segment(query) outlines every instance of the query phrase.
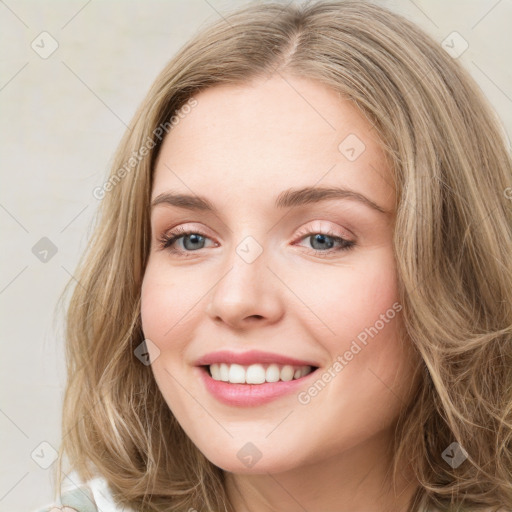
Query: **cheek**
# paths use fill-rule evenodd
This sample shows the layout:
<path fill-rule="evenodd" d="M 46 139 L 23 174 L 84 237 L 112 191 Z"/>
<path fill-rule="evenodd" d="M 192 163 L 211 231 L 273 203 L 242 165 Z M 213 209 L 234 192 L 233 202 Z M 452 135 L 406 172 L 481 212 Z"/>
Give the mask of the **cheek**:
<path fill-rule="evenodd" d="M 346 315 L 346 320 L 351 319 L 353 324 L 358 326 L 362 329 L 372 326 L 398 299 L 397 283 L 394 269 L 390 264 L 389 268 L 384 266 L 371 268 L 355 273 L 349 283 L 349 291 L 344 299 L 344 304 Z"/>
<path fill-rule="evenodd" d="M 169 294 L 168 289 L 159 285 L 153 277 L 151 270 L 148 269 L 144 278 L 141 291 L 141 317 L 142 329 L 145 337 L 150 339 L 158 344 L 159 339 L 165 331 L 166 326 L 170 319 L 164 312 L 169 308 L 165 306 L 169 298 Z"/>
<path fill-rule="evenodd" d="M 356 265 L 341 276 L 337 283 L 331 283 L 324 295 L 322 318 L 336 334 L 324 338 L 324 343 L 333 360 L 338 360 L 344 368 L 334 371 L 337 375 L 326 397 L 338 402 L 334 396 L 343 397 L 336 414 L 342 414 L 346 407 L 372 418 L 375 424 L 386 424 L 397 412 L 402 403 L 407 403 L 411 376 L 415 362 L 408 347 L 402 344 L 399 335 L 402 318 L 402 305 L 399 301 L 396 268 L 391 250 L 383 250 L 374 252 L 372 260 Z M 377 402 L 382 408 L 374 407 Z M 335 299 L 327 300 L 328 296 Z M 347 395 L 347 389 L 352 391 Z"/>
<path fill-rule="evenodd" d="M 186 315 L 185 302 L 176 298 L 177 292 L 181 287 L 176 283 L 172 283 L 168 280 L 159 278 L 160 274 L 151 270 L 145 275 L 141 291 L 141 318 L 142 330 L 145 338 L 150 340 L 159 348 L 159 355 L 172 354 L 175 350 L 179 350 L 180 332 L 183 328 L 183 323 L 179 320 Z M 163 363 L 160 356 L 152 365 L 153 371 Z"/>
<path fill-rule="evenodd" d="M 342 340 L 349 340 L 365 329 L 370 327 L 398 301 L 398 294 L 396 268 L 391 250 L 383 248 L 372 252 L 369 256 L 349 266 L 342 267 L 338 269 L 326 268 L 315 272 L 314 283 L 301 277 L 296 280 L 295 288 L 305 304 L 316 314 L 312 317 L 309 313 L 303 318 L 311 318 L 313 323 L 317 324 L 319 318 L 322 323 L 321 331 L 328 327 L 328 338 L 335 338 L 334 343 L 338 343 Z"/>
<path fill-rule="evenodd" d="M 199 301 L 206 291 L 201 288 L 199 282 L 195 282 L 193 277 L 186 272 L 176 271 L 170 272 L 169 267 L 157 261 L 153 262 L 150 261 L 146 269 L 141 290 L 141 317 L 142 327 L 145 337 L 153 340 L 162 350 L 166 340 L 179 340 L 183 330 L 193 316 L 193 306 L 199 307 Z"/>

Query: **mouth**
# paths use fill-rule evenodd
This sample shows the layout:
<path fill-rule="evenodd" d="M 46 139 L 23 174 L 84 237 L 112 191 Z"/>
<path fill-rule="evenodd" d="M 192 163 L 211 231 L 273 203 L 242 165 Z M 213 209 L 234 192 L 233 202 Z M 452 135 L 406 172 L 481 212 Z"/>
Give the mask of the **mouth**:
<path fill-rule="evenodd" d="M 294 380 L 299 380 L 314 372 L 319 367 L 308 365 L 283 365 L 274 363 L 245 365 L 225 363 L 212 363 L 214 364 L 200 366 L 200 368 L 210 376 L 214 380 L 234 384 L 240 384 L 261 385 L 266 383 L 287 382 Z"/>

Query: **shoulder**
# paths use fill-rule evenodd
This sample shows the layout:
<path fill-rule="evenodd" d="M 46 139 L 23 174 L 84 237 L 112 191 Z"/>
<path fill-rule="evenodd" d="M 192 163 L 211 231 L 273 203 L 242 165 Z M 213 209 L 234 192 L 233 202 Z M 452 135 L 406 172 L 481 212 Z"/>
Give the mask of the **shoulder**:
<path fill-rule="evenodd" d="M 97 477 L 86 482 L 80 482 L 77 477 L 72 480 L 76 483 L 62 490 L 59 500 L 55 503 L 49 504 L 33 512 L 134 512 L 128 508 L 117 505 L 112 496 L 106 480 L 100 477 Z"/>
<path fill-rule="evenodd" d="M 92 490 L 88 485 L 82 485 L 75 488 L 62 492 L 58 501 L 41 508 L 33 512 L 98 512 L 98 508 L 96 504 Z"/>

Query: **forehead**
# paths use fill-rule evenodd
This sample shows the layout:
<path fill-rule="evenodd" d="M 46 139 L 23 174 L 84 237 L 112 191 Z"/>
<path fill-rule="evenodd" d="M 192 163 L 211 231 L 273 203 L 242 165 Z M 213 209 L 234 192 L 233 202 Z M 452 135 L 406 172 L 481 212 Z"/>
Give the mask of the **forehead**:
<path fill-rule="evenodd" d="M 369 122 L 350 101 L 341 98 L 337 92 L 317 82 L 302 78 L 273 76 L 269 79 L 264 79 L 241 85 L 232 84 L 213 87 L 196 95 L 197 105 L 186 114 L 165 138 L 156 163 L 152 198 L 170 189 L 180 193 L 204 195 L 225 200 L 227 205 L 241 197 L 272 201 L 282 190 L 307 186 L 335 186 L 349 188 L 365 194 L 391 211 L 394 201 L 394 193 L 388 164 L 376 133 Z"/>

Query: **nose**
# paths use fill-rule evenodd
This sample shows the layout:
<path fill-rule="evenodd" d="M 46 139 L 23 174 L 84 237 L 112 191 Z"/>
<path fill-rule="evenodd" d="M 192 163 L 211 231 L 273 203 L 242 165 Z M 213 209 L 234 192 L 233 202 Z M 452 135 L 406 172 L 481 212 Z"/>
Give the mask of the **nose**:
<path fill-rule="evenodd" d="M 267 262 L 262 253 L 255 261 L 248 263 L 235 253 L 230 266 L 211 291 L 210 300 L 206 308 L 206 312 L 214 322 L 221 322 L 235 329 L 246 329 L 252 327 L 259 327 L 277 322 L 284 313 L 282 293 L 282 284 L 267 266 Z"/>

